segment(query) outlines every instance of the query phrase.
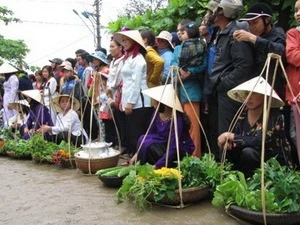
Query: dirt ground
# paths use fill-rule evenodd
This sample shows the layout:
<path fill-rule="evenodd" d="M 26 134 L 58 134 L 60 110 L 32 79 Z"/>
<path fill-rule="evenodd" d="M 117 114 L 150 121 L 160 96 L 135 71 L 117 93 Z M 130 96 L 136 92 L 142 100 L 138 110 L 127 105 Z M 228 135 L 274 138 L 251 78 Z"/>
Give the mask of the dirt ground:
<path fill-rule="evenodd" d="M 243 224 L 230 217 L 221 209 L 212 206 L 209 200 L 194 204 L 183 209 L 175 209 L 163 207 L 155 205 L 147 211 L 142 213 L 135 207 L 129 203 L 116 204 L 116 199 L 115 194 L 117 189 L 105 187 L 96 175 L 83 175 L 79 170 L 73 169 L 66 169 L 56 165 L 38 164 L 31 161 L 16 160 L 8 157 L 0 157 L 0 180 L 1 184 L 0 195 L 0 225 L 33 225 L 37 224 L 54 225 L 69 225 L 73 224 L 84 225 L 88 224 L 91 225 L 98 224 L 102 225 L 119 224 L 140 224 L 148 225 L 155 224 L 165 224 L 180 225 L 185 224 L 194 225 L 234 225 Z"/>

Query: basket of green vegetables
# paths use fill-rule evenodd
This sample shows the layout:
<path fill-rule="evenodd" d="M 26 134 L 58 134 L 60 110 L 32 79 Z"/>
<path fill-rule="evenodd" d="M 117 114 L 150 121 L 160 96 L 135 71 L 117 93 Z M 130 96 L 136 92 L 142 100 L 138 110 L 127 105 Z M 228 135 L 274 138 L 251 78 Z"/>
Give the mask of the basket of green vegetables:
<path fill-rule="evenodd" d="M 95 175 L 97 175 L 102 182 L 107 186 L 109 187 L 113 187 L 117 188 L 121 186 L 124 178 L 129 174 L 131 170 L 134 170 L 135 166 L 119 166 L 115 167 L 98 170 Z"/>

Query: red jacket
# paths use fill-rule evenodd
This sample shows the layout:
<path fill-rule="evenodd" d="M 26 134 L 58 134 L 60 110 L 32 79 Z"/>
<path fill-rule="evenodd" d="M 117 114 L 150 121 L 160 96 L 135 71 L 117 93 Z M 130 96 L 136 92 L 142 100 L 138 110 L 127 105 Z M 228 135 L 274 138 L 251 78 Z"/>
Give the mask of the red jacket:
<path fill-rule="evenodd" d="M 290 85 L 291 85 L 292 91 L 295 97 L 299 94 L 300 90 L 300 30 L 296 29 L 297 28 L 292 28 L 287 32 L 286 45 L 286 57 L 288 64 L 287 68 L 286 66 L 286 71 Z M 286 100 L 289 101 L 293 102 L 294 100 L 288 85 L 286 85 Z"/>

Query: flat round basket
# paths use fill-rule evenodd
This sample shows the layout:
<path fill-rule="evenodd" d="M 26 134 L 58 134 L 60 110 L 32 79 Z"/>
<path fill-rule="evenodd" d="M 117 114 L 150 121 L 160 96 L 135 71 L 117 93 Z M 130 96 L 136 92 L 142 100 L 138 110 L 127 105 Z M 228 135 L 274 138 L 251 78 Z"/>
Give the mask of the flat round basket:
<path fill-rule="evenodd" d="M 99 176 L 99 178 L 106 186 L 115 188 L 119 188 L 122 184 L 123 180 L 125 177 L 119 177 L 115 176 L 113 177 L 109 177 Z"/>
<path fill-rule="evenodd" d="M 12 158 L 18 158 L 15 152 L 11 151 L 8 151 L 6 152 L 7 156 L 8 156 Z"/>
<path fill-rule="evenodd" d="M 120 152 L 115 150 L 117 152 L 116 155 L 104 158 L 86 158 L 78 157 L 75 153 L 75 157 L 76 167 L 81 170 L 85 173 L 89 173 L 89 166 L 90 168 L 90 172 L 93 174 L 97 172 L 97 171 L 101 169 L 113 167 L 117 166 L 119 159 Z"/>
<path fill-rule="evenodd" d="M 182 189 L 182 200 L 184 204 L 188 204 L 192 203 L 197 202 L 205 198 L 209 195 L 209 186 L 203 186 L 199 187 L 195 187 L 184 189 Z M 166 197 L 155 203 L 158 203 L 166 205 L 179 205 L 181 204 L 179 190 L 178 188 L 176 191 L 175 189 L 175 197 L 174 199 L 170 199 Z M 153 196 L 150 195 L 149 197 L 149 201 L 154 202 L 155 202 Z"/>
<path fill-rule="evenodd" d="M 60 165 L 64 168 L 76 168 L 76 164 L 75 159 L 71 159 L 71 161 L 70 163 L 70 159 L 60 159 Z"/>
<path fill-rule="evenodd" d="M 232 205 L 228 208 L 227 212 L 229 215 L 254 225 L 264 225 L 263 215 L 261 212 L 257 212 L 245 209 L 238 206 Z M 270 225 L 299 225 L 300 223 L 300 213 L 283 214 L 275 213 L 267 213 L 266 216 L 267 224 Z"/>

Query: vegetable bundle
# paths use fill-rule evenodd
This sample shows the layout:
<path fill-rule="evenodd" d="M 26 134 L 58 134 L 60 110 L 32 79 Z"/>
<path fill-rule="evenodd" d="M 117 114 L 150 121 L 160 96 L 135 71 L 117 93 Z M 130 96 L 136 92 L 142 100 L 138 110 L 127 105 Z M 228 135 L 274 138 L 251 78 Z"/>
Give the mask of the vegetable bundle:
<path fill-rule="evenodd" d="M 265 170 L 265 197 L 266 211 L 269 213 L 294 213 L 300 211 L 300 193 L 299 189 L 300 185 L 300 173 L 286 166 L 281 166 L 274 157 L 266 162 L 264 170 Z M 261 212 L 262 211 L 261 192 L 261 169 L 258 169 L 254 175 L 246 181 L 244 176 L 241 172 L 233 171 L 228 174 L 221 185 L 217 186 L 212 203 L 216 206 L 227 207 L 231 205 L 236 205 L 249 210 Z"/>

